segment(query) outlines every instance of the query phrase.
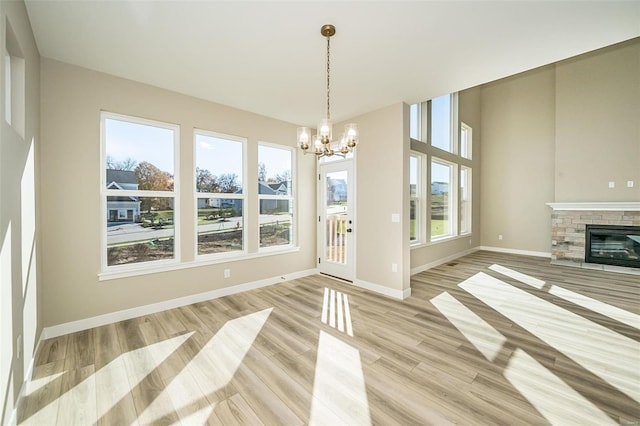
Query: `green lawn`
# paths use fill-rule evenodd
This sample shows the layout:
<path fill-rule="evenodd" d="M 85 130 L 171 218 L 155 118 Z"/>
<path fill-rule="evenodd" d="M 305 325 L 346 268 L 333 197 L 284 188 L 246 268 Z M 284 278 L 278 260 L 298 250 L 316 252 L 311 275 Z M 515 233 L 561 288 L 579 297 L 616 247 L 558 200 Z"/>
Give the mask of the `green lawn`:
<path fill-rule="evenodd" d="M 445 234 L 448 227 L 448 221 L 443 219 L 440 220 L 436 219 L 431 219 L 431 236 L 437 236 Z M 420 237 L 416 234 L 417 230 L 417 225 L 415 219 L 410 219 L 410 237 L 412 240 Z"/>
<path fill-rule="evenodd" d="M 448 226 L 448 220 L 442 219 L 438 220 L 436 219 L 432 219 L 431 222 L 431 237 L 443 235 L 446 233 Z"/>

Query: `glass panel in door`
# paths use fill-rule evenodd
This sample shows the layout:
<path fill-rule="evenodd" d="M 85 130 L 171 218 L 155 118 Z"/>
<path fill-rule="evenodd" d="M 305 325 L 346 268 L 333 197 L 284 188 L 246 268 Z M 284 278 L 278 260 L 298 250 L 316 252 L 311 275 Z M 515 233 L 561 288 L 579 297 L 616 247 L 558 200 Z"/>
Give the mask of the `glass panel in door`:
<path fill-rule="evenodd" d="M 332 172 L 326 173 L 325 177 L 326 193 L 325 216 L 326 235 L 325 250 L 325 261 L 347 265 L 348 244 L 347 231 L 349 229 L 348 192 L 348 175 L 346 170 L 342 171 Z"/>

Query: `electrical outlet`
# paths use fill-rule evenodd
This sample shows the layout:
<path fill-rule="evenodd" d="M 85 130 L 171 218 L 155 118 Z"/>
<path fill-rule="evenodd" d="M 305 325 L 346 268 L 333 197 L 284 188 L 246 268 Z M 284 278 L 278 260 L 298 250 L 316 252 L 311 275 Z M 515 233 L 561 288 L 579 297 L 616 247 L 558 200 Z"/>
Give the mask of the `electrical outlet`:
<path fill-rule="evenodd" d="M 391 271 L 395 273 L 398 272 L 398 267 L 397 263 L 392 263 L 391 266 Z"/>
<path fill-rule="evenodd" d="M 630 188 L 634 187 L 634 181 L 630 180 L 628 181 L 627 182 L 627 187 Z"/>
<path fill-rule="evenodd" d="M 503 240 L 503 235 L 501 234 L 498 235 L 498 240 Z"/>
<path fill-rule="evenodd" d="M 230 269 L 224 269 L 224 278 L 230 278 L 231 274 Z"/>
<path fill-rule="evenodd" d="M 608 187 L 612 189 L 613 188 L 615 188 L 615 183 L 614 181 L 610 181 L 608 184 Z"/>

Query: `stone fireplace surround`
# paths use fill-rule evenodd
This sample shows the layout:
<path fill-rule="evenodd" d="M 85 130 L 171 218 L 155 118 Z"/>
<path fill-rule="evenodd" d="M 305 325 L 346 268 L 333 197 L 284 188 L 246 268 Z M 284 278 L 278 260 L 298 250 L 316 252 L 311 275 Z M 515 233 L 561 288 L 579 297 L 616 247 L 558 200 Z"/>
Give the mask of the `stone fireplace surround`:
<path fill-rule="evenodd" d="M 585 263 L 585 237 L 587 224 L 634 226 L 640 226 L 640 202 L 572 202 L 568 203 L 547 203 L 553 210 L 551 218 L 551 229 L 552 241 L 551 246 L 552 264 L 635 274 L 640 276 L 640 269 L 608 265 Z"/>

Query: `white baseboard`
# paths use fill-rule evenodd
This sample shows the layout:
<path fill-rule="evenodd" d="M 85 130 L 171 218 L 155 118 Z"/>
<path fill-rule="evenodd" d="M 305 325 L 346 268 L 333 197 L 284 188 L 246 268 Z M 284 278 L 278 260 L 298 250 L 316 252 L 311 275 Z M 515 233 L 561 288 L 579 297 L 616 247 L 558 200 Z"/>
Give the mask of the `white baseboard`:
<path fill-rule="evenodd" d="M 369 282 L 362 280 L 357 279 L 353 281 L 354 285 L 361 288 L 377 293 L 396 299 L 403 300 L 411 295 L 411 289 L 409 288 L 402 290 L 398 290 L 387 287 L 382 285 Z"/>
<path fill-rule="evenodd" d="M 415 267 L 411 269 L 410 274 L 413 275 L 427 270 L 438 266 L 456 259 L 467 255 L 479 250 L 476 246 L 475 248 L 469 249 L 437 260 L 426 264 Z"/>
<path fill-rule="evenodd" d="M 318 269 L 310 269 L 265 279 L 236 285 L 156 303 L 110 313 L 44 328 L 41 339 L 47 339 L 113 323 L 187 305 L 230 295 L 275 284 L 316 274 L 318 273 Z"/>
<path fill-rule="evenodd" d="M 551 258 L 551 252 L 542 252 L 525 250 L 502 248 L 498 247 L 484 246 L 480 246 L 478 250 L 483 250 L 504 253 L 529 256 L 540 257 Z"/>

